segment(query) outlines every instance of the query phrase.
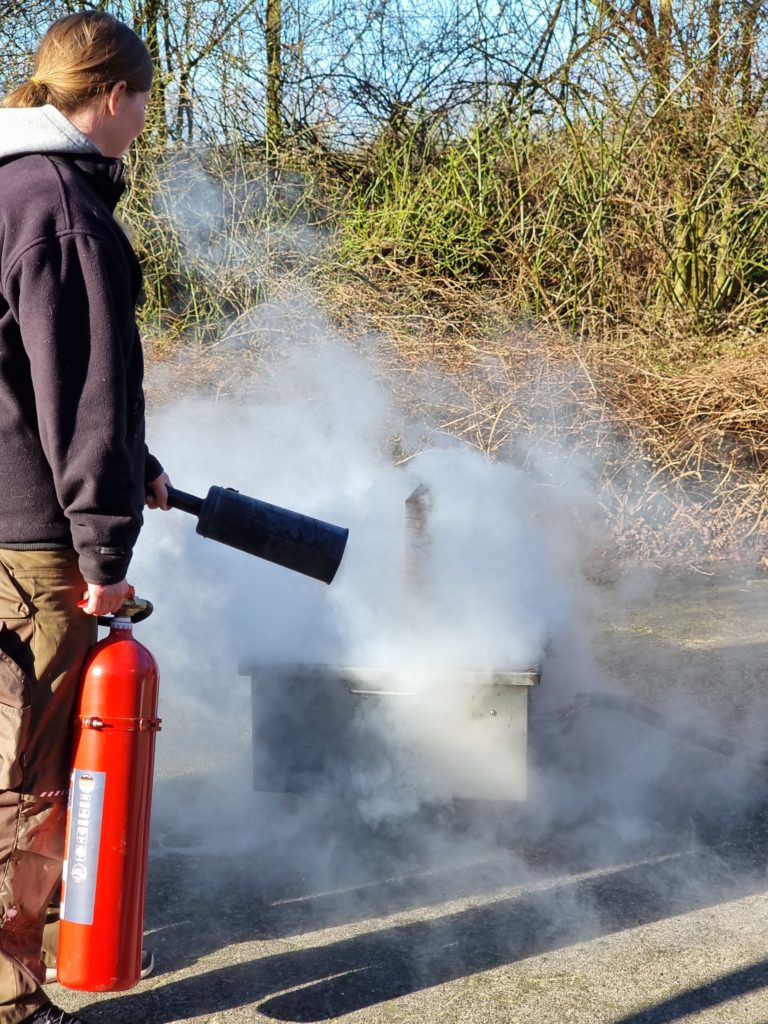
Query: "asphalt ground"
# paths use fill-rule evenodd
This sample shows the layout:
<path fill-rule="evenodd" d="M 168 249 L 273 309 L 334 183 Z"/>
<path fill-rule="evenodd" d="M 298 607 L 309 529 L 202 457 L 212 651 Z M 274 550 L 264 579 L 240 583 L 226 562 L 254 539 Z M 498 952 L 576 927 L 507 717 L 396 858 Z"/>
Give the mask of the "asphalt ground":
<path fill-rule="evenodd" d="M 329 807 L 310 793 L 299 796 L 252 794 L 250 837 L 234 844 L 230 835 L 163 834 L 162 822 L 154 830 L 144 943 L 154 950 L 158 972 L 128 993 L 94 995 L 51 988 L 52 999 L 96 1024 L 286 1021 L 431 1022 L 522 1024 L 661 1024 L 665 1022 L 768 1022 L 767 892 L 768 789 L 761 764 L 768 634 L 768 580 L 746 569 L 725 577 L 692 570 L 603 585 L 586 615 L 599 669 L 627 695 L 699 729 L 735 741 L 743 756 L 728 758 L 614 710 L 584 711 L 568 722 L 550 713 L 562 707 L 570 650 L 551 650 L 532 709 L 531 753 L 542 772 L 526 807 L 466 802 L 422 808 L 410 817 L 373 826 L 358 819 L 351 807 L 324 826 Z M 166 801 L 177 782 L 157 779 Z M 176 798 L 182 804 L 190 795 L 179 783 Z M 212 810 L 211 829 L 223 828 Z"/>

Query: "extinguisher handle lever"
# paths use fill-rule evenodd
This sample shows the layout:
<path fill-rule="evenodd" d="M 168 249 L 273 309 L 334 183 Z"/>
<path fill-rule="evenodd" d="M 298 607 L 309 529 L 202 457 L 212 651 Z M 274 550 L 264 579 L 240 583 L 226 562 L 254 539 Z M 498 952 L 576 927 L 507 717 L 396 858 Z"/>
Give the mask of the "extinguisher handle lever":
<path fill-rule="evenodd" d="M 143 621 L 151 615 L 154 609 L 152 604 L 149 600 L 136 597 L 132 593 L 118 611 L 114 615 L 104 616 L 98 616 L 97 620 L 100 625 L 111 626 L 115 618 L 129 618 L 133 624 Z"/>

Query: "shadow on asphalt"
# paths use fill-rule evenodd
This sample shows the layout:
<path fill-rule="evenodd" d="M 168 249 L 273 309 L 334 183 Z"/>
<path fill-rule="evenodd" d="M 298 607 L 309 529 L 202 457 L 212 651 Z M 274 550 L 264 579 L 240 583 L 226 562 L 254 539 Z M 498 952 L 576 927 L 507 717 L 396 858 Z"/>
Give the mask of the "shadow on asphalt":
<path fill-rule="evenodd" d="M 162 1024 L 258 1003 L 259 1014 L 281 1021 L 318 1021 L 333 1018 L 417 991 L 591 939 L 746 896 L 767 888 L 764 848 L 768 807 L 738 822 L 727 822 L 727 841 L 686 851 L 659 853 L 640 863 L 612 865 L 566 877 L 542 870 L 533 886 L 469 909 L 308 948 L 286 950 L 220 968 L 81 1008 L 93 1023 L 141 1021 Z M 183 859 L 167 857 L 155 866 L 149 901 L 154 905 L 151 942 L 162 970 L 192 965 L 199 956 L 237 943 L 281 937 L 307 926 L 310 913 L 316 929 L 335 919 L 333 894 L 269 904 L 258 880 L 235 874 L 226 888 L 205 886 L 204 881 L 222 870 L 222 862 L 207 858 L 197 861 L 197 883 L 190 888 Z M 659 1024 L 766 984 L 768 965 L 758 964 L 620 1022 L 624 1024 Z M 394 886 L 384 882 L 378 894 L 378 910 L 392 901 L 397 909 L 407 903 L 407 879 Z M 360 919 L 377 887 L 369 885 L 362 904 L 347 908 L 347 919 Z M 468 886 L 469 871 L 456 871 L 457 892 Z M 412 885 L 410 906 L 418 906 L 421 885 Z M 298 904 L 303 904 L 303 925 L 294 917 Z M 710 821 L 710 840 L 718 834 Z"/>
<path fill-rule="evenodd" d="M 664 1001 L 642 1012 L 621 1018 L 614 1024 L 670 1024 L 695 1013 L 722 1005 L 738 997 L 768 986 L 768 960 L 763 960 L 748 967 L 725 975 L 710 983 L 690 990 L 680 995 Z"/>

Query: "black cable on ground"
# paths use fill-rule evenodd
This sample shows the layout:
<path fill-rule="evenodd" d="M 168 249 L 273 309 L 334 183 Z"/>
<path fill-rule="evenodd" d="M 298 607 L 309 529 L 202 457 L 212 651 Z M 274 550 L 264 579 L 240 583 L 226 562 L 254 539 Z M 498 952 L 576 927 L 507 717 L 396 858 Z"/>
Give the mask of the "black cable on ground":
<path fill-rule="evenodd" d="M 542 724 L 561 725 L 561 732 L 566 733 L 571 730 L 581 712 L 587 709 L 605 709 L 624 713 L 699 747 L 715 752 L 723 756 L 744 761 L 768 771 L 768 757 L 758 751 L 751 749 L 736 741 L 714 735 L 650 708 L 630 697 L 604 692 L 587 692 L 577 694 L 573 702 L 565 707 L 549 711 L 531 712 L 531 725 Z"/>

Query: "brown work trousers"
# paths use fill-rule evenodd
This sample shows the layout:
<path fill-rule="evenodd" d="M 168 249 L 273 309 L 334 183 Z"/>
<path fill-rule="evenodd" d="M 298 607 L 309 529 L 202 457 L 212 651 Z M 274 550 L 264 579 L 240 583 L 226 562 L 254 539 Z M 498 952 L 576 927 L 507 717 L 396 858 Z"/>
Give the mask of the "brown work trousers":
<path fill-rule="evenodd" d="M 0 548 L 0 1024 L 17 1024 L 48 1000 L 41 988 L 44 972 L 41 949 L 47 910 L 59 887 L 62 866 L 74 704 L 85 654 L 96 639 L 97 622 L 76 607 L 85 587 L 74 551 L 18 551 Z"/>

